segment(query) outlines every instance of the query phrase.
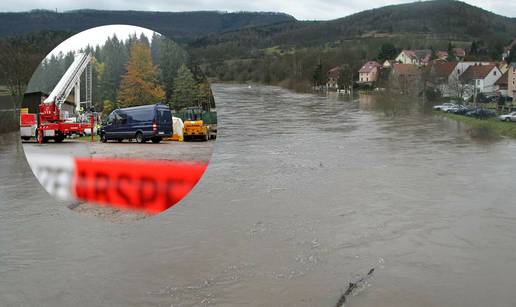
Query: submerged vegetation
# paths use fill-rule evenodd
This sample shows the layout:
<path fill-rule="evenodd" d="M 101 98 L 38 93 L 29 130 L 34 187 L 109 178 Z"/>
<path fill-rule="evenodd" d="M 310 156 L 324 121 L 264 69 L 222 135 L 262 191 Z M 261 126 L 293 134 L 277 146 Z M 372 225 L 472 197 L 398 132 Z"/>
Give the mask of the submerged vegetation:
<path fill-rule="evenodd" d="M 474 137 L 494 137 L 498 138 L 503 137 L 516 138 L 516 123 L 512 122 L 505 122 L 495 118 L 484 119 L 480 119 L 459 115 L 443 112 L 435 112 L 436 115 L 443 116 L 463 123 L 469 126 L 470 128 L 468 132 Z"/>

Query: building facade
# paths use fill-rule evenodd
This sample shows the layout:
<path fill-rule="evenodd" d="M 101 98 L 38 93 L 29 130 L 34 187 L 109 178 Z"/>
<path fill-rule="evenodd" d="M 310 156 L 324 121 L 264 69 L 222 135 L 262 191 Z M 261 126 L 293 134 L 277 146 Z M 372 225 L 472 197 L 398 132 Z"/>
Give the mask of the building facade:
<path fill-rule="evenodd" d="M 507 70 L 508 75 L 507 94 L 508 96 L 513 98 L 513 101 L 516 96 L 516 62 L 513 62 L 509 67 L 508 72 Z"/>
<path fill-rule="evenodd" d="M 378 80 L 379 70 L 381 66 L 378 62 L 374 61 L 369 61 L 363 65 L 359 71 L 359 78 L 358 83 L 365 84 L 371 84 L 377 81 Z"/>

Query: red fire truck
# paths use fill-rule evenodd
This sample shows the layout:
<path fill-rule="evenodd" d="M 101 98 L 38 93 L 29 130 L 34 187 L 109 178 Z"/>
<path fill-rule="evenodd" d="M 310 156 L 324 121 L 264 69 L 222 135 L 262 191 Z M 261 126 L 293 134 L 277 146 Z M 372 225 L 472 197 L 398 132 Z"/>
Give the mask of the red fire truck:
<path fill-rule="evenodd" d="M 54 142 L 62 142 L 67 136 L 76 135 L 85 135 L 87 130 L 92 134 L 94 129 L 93 114 L 89 115 L 91 106 L 91 85 L 92 80 L 91 63 L 91 55 L 86 53 L 77 53 L 73 62 L 67 70 L 51 93 L 38 107 L 38 114 L 20 114 L 20 131 L 22 139 L 27 139 L 35 136 L 40 144 L 49 140 L 54 140 Z M 85 73 L 85 101 L 81 101 L 81 75 Z M 75 104 L 69 104 L 65 102 L 73 89 Z"/>

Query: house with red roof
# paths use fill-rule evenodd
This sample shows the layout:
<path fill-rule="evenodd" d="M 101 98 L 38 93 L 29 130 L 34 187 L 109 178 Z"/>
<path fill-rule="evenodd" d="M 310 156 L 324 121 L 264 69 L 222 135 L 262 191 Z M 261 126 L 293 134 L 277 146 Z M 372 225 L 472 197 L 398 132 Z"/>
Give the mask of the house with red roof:
<path fill-rule="evenodd" d="M 462 61 L 465 57 L 466 53 L 465 49 L 461 48 L 453 48 L 452 50 L 454 58 L 454 61 Z M 444 61 L 448 60 L 449 53 L 447 52 L 449 51 L 444 51 L 440 50 L 442 51 L 437 51 L 435 55 L 438 60 Z"/>
<path fill-rule="evenodd" d="M 338 79 L 339 81 L 340 72 L 341 68 L 337 66 L 331 69 L 327 72 L 327 82 L 326 84 L 327 90 L 338 90 L 339 88 Z"/>
<path fill-rule="evenodd" d="M 470 86 L 474 90 L 481 93 L 493 93 L 497 90 L 495 84 L 502 75 L 502 74 L 498 67 L 494 64 L 483 65 L 475 65 L 469 66 L 459 78 L 462 84 Z"/>
<path fill-rule="evenodd" d="M 508 79 L 509 71 L 507 71 L 495 82 L 496 90 L 502 96 L 507 96 L 508 94 Z"/>
<path fill-rule="evenodd" d="M 462 97 L 462 86 L 456 74 L 456 67 L 458 66 L 458 62 L 435 62 L 429 64 L 426 68 L 427 75 L 426 80 L 429 86 L 435 88 L 439 89 L 443 97 Z"/>
<path fill-rule="evenodd" d="M 398 88 L 402 92 L 418 91 L 420 83 L 422 74 L 422 71 L 418 65 L 412 64 L 408 64 L 396 63 L 392 65 L 391 76 L 391 86 Z"/>
<path fill-rule="evenodd" d="M 412 64 L 416 65 L 421 66 L 427 65 L 430 61 L 432 54 L 432 50 L 428 49 L 424 49 L 420 50 L 402 50 L 398 56 L 396 57 L 395 61 L 402 64 Z"/>
<path fill-rule="evenodd" d="M 466 56 L 466 52 L 464 48 L 453 48 L 453 52 L 455 57 L 456 57 L 458 61 L 462 61 L 465 57 Z"/>
<path fill-rule="evenodd" d="M 379 71 L 382 66 L 382 65 L 375 61 L 369 61 L 363 65 L 359 71 L 359 78 L 358 83 L 365 84 L 371 84 L 377 81 L 379 75 Z"/>

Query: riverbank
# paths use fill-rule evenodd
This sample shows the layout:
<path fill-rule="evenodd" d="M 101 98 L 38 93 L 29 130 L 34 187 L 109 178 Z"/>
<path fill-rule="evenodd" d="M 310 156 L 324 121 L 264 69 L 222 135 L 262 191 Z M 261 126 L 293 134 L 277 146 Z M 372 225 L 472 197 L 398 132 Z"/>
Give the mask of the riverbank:
<path fill-rule="evenodd" d="M 501 121 L 497 118 L 484 119 L 480 119 L 459 115 L 443 112 L 434 111 L 435 115 L 446 117 L 466 124 L 471 127 L 471 131 L 475 134 L 488 134 L 495 137 L 505 137 L 516 138 L 516 123 L 512 122 L 507 122 Z"/>

